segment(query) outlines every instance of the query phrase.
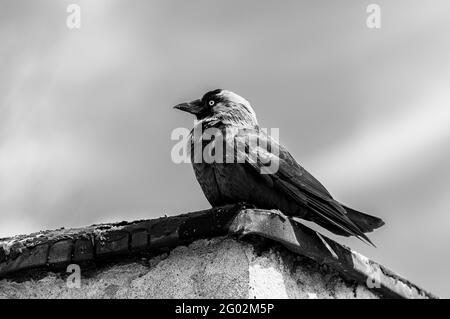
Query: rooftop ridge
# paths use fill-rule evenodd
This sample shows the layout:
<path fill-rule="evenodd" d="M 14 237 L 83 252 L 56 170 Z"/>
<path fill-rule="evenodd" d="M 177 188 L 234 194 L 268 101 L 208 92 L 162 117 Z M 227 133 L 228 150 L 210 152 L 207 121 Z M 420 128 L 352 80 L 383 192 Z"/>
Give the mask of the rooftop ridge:
<path fill-rule="evenodd" d="M 81 264 L 106 259 L 113 256 L 128 256 L 132 254 L 147 251 L 158 251 L 188 244 L 199 239 L 216 237 L 229 234 L 242 239 L 249 235 L 264 237 L 279 243 L 295 254 L 303 255 L 321 264 L 326 264 L 336 270 L 345 278 L 366 285 L 382 298 L 438 298 L 383 266 L 290 218 L 285 217 L 274 211 L 249 208 L 244 205 L 228 205 L 210 209 L 155 219 L 92 225 L 80 228 L 50 230 L 0 239 L 0 279 L 7 276 L 12 277 L 24 270 L 35 269 L 52 269 L 73 263 Z"/>

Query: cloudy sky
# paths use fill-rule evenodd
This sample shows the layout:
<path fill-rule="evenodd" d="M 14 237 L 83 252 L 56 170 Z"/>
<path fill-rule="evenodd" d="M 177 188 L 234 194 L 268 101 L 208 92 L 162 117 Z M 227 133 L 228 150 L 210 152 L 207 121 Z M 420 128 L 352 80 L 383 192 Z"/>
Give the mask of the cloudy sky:
<path fill-rule="evenodd" d="M 338 239 L 438 295 L 450 298 L 450 3 L 446 1 L 376 1 L 381 7 L 381 29 L 367 29 L 366 22 L 368 1 L 228 1 L 194 0 L 189 1 L 99 0 L 94 1 L 0 0 L 0 237 L 52 228 L 81 226 L 94 223 L 151 218 L 207 208 L 208 204 L 197 184 L 189 164 L 175 164 L 171 159 L 171 132 L 178 127 L 191 127 L 193 119 L 170 108 L 177 103 L 200 97 L 206 91 L 220 87 L 235 91 L 251 101 L 264 128 L 280 128 L 280 138 L 302 165 L 322 181 L 336 198 L 350 206 L 382 217 L 388 224 L 370 236 L 379 248 L 374 249 L 354 239 Z M 81 30 L 66 27 L 67 7 L 72 2 L 81 6 Z"/>

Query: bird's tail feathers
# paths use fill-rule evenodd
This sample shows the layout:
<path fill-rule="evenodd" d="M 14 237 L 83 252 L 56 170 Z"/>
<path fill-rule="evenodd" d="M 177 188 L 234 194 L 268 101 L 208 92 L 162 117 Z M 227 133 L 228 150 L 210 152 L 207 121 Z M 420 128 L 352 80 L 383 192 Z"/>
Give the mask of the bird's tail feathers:
<path fill-rule="evenodd" d="M 331 199 L 325 202 L 320 201 L 313 197 L 309 198 L 310 202 L 309 208 L 317 214 L 312 219 L 318 224 L 336 234 L 347 236 L 354 236 L 375 247 L 375 246 L 359 227 L 352 221 L 346 213 L 346 209 L 337 202 Z"/>
<path fill-rule="evenodd" d="M 372 232 L 374 230 L 384 225 L 385 223 L 383 220 L 377 217 L 364 213 L 355 210 L 346 206 L 342 205 L 342 207 L 346 210 L 347 214 L 347 217 L 364 233 Z"/>

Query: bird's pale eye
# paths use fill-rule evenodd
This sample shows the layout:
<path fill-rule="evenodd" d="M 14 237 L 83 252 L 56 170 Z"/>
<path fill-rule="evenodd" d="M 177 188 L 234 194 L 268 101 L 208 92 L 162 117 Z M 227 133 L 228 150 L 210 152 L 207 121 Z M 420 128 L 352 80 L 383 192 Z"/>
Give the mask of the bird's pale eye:
<path fill-rule="evenodd" d="M 214 106 L 215 102 L 214 100 L 211 100 L 208 102 L 209 106 Z"/>

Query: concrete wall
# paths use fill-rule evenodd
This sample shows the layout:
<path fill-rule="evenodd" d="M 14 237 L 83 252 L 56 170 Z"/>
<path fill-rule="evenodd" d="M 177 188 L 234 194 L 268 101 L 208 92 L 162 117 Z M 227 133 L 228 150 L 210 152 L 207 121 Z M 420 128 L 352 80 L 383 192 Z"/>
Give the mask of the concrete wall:
<path fill-rule="evenodd" d="M 67 275 L 63 272 L 41 272 L 26 278 L 22 277 L 0 280 L 0 298 L 378 298 L 366 286 L 344 281 L 339 274 L 304 257 L 296 255 L 277 245 L 256 250 L 252 244 L 225 237 L 219 237 L 209 240 L 198 240 L 187 246 L 179 246 L 167 253 L 151 258 L 140 258 L 133 260 L 122 260 L 89 270 L 81 268 L 81 288 L 71 288 L 67 286 Z"/>

